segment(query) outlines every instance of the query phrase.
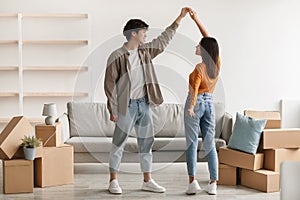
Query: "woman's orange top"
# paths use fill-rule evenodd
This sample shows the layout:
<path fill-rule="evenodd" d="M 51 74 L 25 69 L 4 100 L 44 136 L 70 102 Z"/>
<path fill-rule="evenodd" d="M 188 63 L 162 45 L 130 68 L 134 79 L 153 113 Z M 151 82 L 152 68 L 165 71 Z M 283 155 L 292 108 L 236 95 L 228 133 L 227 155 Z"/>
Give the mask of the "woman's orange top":
<path fill-rule="evenodd" d="M 201 64 L 197 64 L 194 70 L 189 76 L 189 94 L 191 95 L 190 102 L 190 106 L 195 106 L 197 99 L 197 95 L 205 92 L 212 93 L 213 93 L 214 90 L 218 79 L 218 75 L 216 78 L 212 79 L 209 77 L 207 71 L 205 63 L 199 63 Z M 220 70 L 220 63 L 218 63 L 218 70 Z"/>

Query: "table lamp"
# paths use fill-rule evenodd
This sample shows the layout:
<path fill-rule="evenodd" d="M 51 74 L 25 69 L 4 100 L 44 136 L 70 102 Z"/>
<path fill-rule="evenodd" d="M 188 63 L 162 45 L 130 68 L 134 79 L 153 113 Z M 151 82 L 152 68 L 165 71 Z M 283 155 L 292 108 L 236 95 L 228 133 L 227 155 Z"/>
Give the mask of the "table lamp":
<path fill-rule="evenodd" d="M 48 104 L 44 104 L 43 111 L 42 115 L 44 116 L 48 116 L 45 119 L 45 124 L 48 125 L 54 125 L 55 123 L 55 116 L 57 116 L 57 112 L 56 105 L 55 103 L 46 103 Z"/>

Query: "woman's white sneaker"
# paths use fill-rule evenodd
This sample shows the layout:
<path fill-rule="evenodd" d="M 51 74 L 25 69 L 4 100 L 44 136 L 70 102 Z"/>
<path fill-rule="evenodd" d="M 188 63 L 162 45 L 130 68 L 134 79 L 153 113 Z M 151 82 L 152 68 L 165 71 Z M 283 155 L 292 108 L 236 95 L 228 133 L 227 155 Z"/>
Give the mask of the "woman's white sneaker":
<path fill-rule="evenodd" d="M 152 179 L 151 179 L 147 182 L 143 182 L 142 189 L 142 190 L 147 191 L 155 192 L 158 193 L 162 193 L 166 191 L 167 190 L 163 187 L 159 185 Z"/>
<path fill-rule="evenodd" d="M 120 187 L 118 182 L 117 179 L 114 179 L 110 182 L 109 187 L 108 189 L 110 193 L 115 194 L 122 194 L 122 190 L 121 187 Z"/>
<path fill-rule="evenodd" d="M 188 184 L 188 187 L 186 191 L 186 194 L 191 195 L 195 194 L 200 191 L 201 191 L 201 187 L 199 185 L 197 180 L 194 180 L 192 183 Z"/>
<path fill-rule="evenodd" d="M 212 182 L 214 183 L 208 183 L 208 184 L 204 189 L 208 194 L 212 195 L 216 195 L 217 193 L 217 186 L 216 182 Z"/>

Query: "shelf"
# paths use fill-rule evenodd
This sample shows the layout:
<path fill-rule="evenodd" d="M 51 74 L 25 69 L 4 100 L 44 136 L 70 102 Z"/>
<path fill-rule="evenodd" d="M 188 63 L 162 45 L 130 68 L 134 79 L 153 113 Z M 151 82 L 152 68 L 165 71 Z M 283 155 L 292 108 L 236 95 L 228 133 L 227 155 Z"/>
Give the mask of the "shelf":
<path fill-rule="evenodd" d="M 37 45 L 50 45 L 54 44 L 63 45 L 86 45 L 88 44 L 88 40 L 24 40 L 23 43 L 24 45 L 28 44 Z"/>
<path fill-rule="evenodd" d="M 30 118 L 28 119 L 30 123 L 44 123 L 44 119 L 42 118 Z M 5 124 L 10 123 L 8 122 L 12 119 L 10 118 L 0 118 L 0 124 Z"/>
<path fill-rule="evenodd" d="M 88 14 L 60 14 L 56 13 L 58 14 L 23 14 L 23 17 L 30 18 L 88 18 Z"/>
<path fill-rule="evenodd" d="M 0 71 L 18 71 L 18 67 L 16 66 L 0 66 Z"/>
<path fill-rule="evenodd" d="M 9 122 L 10 120 L 10 118 L 0 118 L 0 124 L 5 124 Z"/>
<path fill-rule="evenodd" d="M 0 40 L 0 45 L 3 44 L 1 45 L 8 44 L 18 44 L 18 40 Z"/>
<path fill-rule="evenodd" d="M 0 95 L 0 97 L 17 97 L 18 95 L 18 93 L 10 92 L 1 92 Z"/>
<path fill-rule="evenodd" d="M 22 95 L 25 97 L 75 97 L 73 96 L 80 97 L 87 97 L 88 95 L 88 93 L 80 93 L 64 92 L 27 92 Z"/>
<path fill-rule="evenodd" d="M 47 67 L 45 66 L 27 66 L 22 68 L 24 69 L 22 70 L 27 71 L 88 71 L 88 67 L 86 66 L 81 66 L 83 67 L 79 66 L 50 66 L 52 67 L 48 66 Z"/>
<path fill-rule="evenodd" d="M 10 14 L 8 13 L 4 14 L 6 13 L 2 13 L 1 15 L 0 13 L 0 17 L 8 18 L 9 17 L 18 17 L 18 14 L 14 13 Z"/>
<path fill-rule="evenodd" d="M 45 119 L 44 121 L 44 118 L 29 118 L 28 121 L 29 119 L 30 123 L 44 123 Z"/>

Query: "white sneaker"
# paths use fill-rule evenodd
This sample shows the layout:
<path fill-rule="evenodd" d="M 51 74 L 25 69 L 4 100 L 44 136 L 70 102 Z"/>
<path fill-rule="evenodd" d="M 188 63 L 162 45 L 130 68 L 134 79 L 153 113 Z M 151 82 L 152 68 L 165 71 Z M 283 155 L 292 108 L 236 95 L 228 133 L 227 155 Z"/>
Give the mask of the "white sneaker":
<path fill-rule="evenodd" d="M 109 187 L 108 189 L 110 193 L 115 194 L 122 194 L 122 190 L 121 187 L 120 187 L 118 182 L 117 179 L 114 179 L 110 182 Z"/>
<path fill-rule="evenodd" d="M 188 184 L 188 187 L 186 191 L 186 194 L 190 195 L 195 194 L 200 191 L 201 191 L 201 187 L 199 185 L 197 180 L 194 180 L 192 183 Z"/>
<path fill-rule="evenodd" d="M 217 186 L 216 182 L 212 183 L 208 183 L 208 184 L 204 189 L 208 194 L 212 195 L 216 195 L 217 193 Z"/>
<path fill-rule="evenodd" d="M 151 179 L 147 182 L 143 182 L 142 189 L 142 190 L 147 191 L 155 192 L 159 193 L 162 193 L 166 191 L 167 190 L 163 187 L 159 185 L 152 179 Z"/>

